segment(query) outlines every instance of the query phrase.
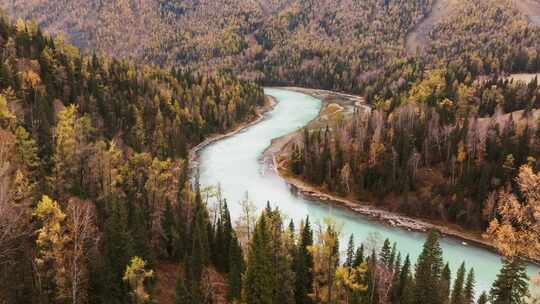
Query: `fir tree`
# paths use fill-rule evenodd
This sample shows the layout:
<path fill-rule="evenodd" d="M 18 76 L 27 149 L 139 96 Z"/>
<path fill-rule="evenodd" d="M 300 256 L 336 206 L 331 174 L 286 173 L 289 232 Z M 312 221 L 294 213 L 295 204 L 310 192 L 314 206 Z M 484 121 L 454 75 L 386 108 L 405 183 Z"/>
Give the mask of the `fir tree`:
<path fill-rule="evenodd" d="M 173 249 L 174 237 L 173 239 L 174 231 L 174 217 L 171 205 L 168 199 L 165 206 L 165 210 L 163 216 L 161 220 L 161 225 L 163 233 L 163 241 L 165 244 L 166 251 L 167 253 L 167 257 L 171 257 L 173 253 Z"/>
<path fill-rule="evenodd" d="M 394 263 L 393 273 L 393 277 L 391 286 L 390 297 L 390 302 L 393 303 L 399 303 L 400 295 L 400 290 L 399 290 L 401 274 L 401 255 L 402 254 L 398 253 L 395 264 Z"/>
<path fill-rule="evenodd" d="M 303 304 L 312 303 L 311 298 L 307 295 L 312 292 L 313 276 L 312 270 L 313 268 L 313 257 L 309 251 L 308 248 L 313 245 L 313 233 L 310 224 L 309 217 L 307 217 L 305 223 L 302 227 L 300 233 L 300 238 L 293 265 L 295 269 L 295 299 L 297 304 Z"/>
<path fill-rule="evenodd" d="M 460 304 L 464 302 L 464 291 L 465 271 L 466 273 L 465 267 L 465 263 L 464 264 L 463 262 L 458 270 L 454 283 L 451 295 L 451 299 L 450 303 L 453 304 Z"/>
<path fill-rule="evenodd" d="M 477 302 L 477 304 L 487 304 L 488 302 L 488 297 L 486 293 L 484 291 L 480 296 Z"/>
<path fill-rule="evenodd" d="M 472 304 L 474 303 L 475 295 L 475 280 L 474 269 L 471 268 L 467 276 L 467 278 L 464 291 L 464 304 Z"/>
<path fill-rule="evenodd" d="M 442 302 L 439 288 L 442 269 L 443 268 L 442 251 L 439 242 L 440 234 L 435 231 L 431 231 L 424 245 L 423 250 L 418 259 L 416 266 L 414 296 L 413 303 L 418 304 L 441 304 Z"/>
<path fill-rule="evenodd" d="M 526 272 L 526 266 L 520 259 L 516 258 L 511 259 L 507 258 L 503 260 L 503 266 L 494 283 L 490 292 L 491 302 L 493 304 L 522 304 L 527 303 L 526 298 L 529 294 L 528 283 L 529 279 Z"/>
<path fill-rule="evenodd" d="M 241 246 L 233 232 L 232 240 L 230 244 L 229 253 L 229 260 L 228 265 L 229 269 L 228 276 L 228 293 L 227 297 L 229 301 L 237 300 L 241 298 L 242 284 L 242 274 L 244 270 L 244 263 Z"/>
<path fill-rule="evenodd" d="M 399 300 L 397 303 L 405 304 L 406 303 L 412 303 L 413 299 L 413 287 L 414 281 L 411 272 L 411 266 L 410 257 L 411 256 L 407 255 L 404 262 L 403 266 L 400 272 L 398 292 L 397 300 L 398 298 Z"/>
<path fill-rule="evenodd" d="M 113 202 L 111 213 L 105 225 L 104 247 L 105 257 L 105 269 L 108 274 L 106 279 L 107 283 L 103 285 L 106 290 L 104 296 L 113 299 L 126 299 L 127 292 L 122 281 L 123 274 L 125 265 L 127 265 L 134 254 L 133 245 L 133 241 L 127 227 L 127 221 L 125 213 L 120 204 Z"/>
<path fill-rule="evenodd" d="M 361 246 L 358 247 L 355 254 L 355 259 L 352 266 L 357 267 L 360 265 L 364 262 L 364 246 L 362 243 Z"/>
<path fill-rule="evenodd" d="M 344 264 L 345 267 L 349 269 L 353 267 L 354 262 L 355 258 L 355 252 L 354 237 L 351 233 L 349 240 L 346 255 L 346 260 Z"/>
<path fill-rule="evenodd" d="M 391 265 L 391 259 L 392 253 L 390 241 L 389 239 L 385 239 L 385 240 L 381 249 L 380 258 L 380 260 L 385 266 L 390 267 Z"/>
<path fill-rule="evenodd" d="M 450 292 L 451 276 L 451 272 L 448 262 L 443 269 L 441 276 L 441 284 L 440 288 L 441 292 L 441 296 L 443 303 L 448 303 L 449 301 Z"/>
<path fill-rule="evenodd" d="M 246 271 L 243 283 L 243 299 L 246 304 L 269 304 L 273 303 L 273 291 L 272 286 L 274 286 L 273 277 L 270 234 L 267 225 L 266 215 L 264 213 L 257 222 L 249 248 Z"/>

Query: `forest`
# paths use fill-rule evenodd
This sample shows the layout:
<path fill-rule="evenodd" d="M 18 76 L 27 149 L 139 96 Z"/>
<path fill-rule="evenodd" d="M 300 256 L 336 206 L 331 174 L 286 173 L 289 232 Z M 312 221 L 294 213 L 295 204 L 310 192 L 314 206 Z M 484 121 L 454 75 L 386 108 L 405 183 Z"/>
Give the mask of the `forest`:
<path fill-rule="evenodd" d="M 540 89 L 537 77 L 526 82 L 509 79 L 508 74 L 540 72 L 540 31 L 507 0 L 460 1 L 459 6 L 432 29 L 426 54 L 406 54 L 405 38 L 431 10 L 433 0 L 309 0 L 67 1 L 23 0 L 0 2 L 13 19 L 3 12 L 0 17 L 0 303 L 174 303 L 178 304 L 221 303 L 269 304 L 273 303 L 428 304 L 520 304 L 529 302 L 529 278 L 526 272 L 526 258 L 540 258 Z M 246 198 L 239 222 L 232 222 L 227 200 L 215 189 L 201 187 L 190 165 L 189 151 L 203 141 L 254 120 L 266 102 L 262 85 L 322 88 L 361 95 L 372 110 L 359 110 L 316 129 L 304 129 L 284 160 L 290 173 L 326 192 L 361 201 L 399 213 L 458 226 L 485 236 L 501 253 L 503 266 L 490 291 L 477 291 L 473 266 L 465 263 L 453 274 L 443 257 L 440 232 L 430 231 L 418 260 L 402 254 L 393 240 L 339 243 L 343 236 L 338 222 L 312 223 L 308 217 L 296 224 L 270 204 L 257 215 Z"/>

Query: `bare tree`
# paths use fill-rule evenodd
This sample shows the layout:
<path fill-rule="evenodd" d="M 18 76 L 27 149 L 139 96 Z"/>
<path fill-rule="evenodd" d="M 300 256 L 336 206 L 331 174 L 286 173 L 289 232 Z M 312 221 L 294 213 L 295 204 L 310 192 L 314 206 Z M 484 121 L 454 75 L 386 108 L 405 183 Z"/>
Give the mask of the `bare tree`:
<path fill-rule="evenodd" d="M 69 203 L 67 215 L 72 249 L 68 258 L 69 271 L 69 275 L 71 279 L 71 297 L 73 303 L 85 303 L 87 299 L 87 286 L 88 272 L 86 266 L 89 252 L 91 247 L 95 246 L 96 242 L 95 212 L 91 203 L 86 201 L 82 201 L 75 199 L 71 199 Z"/>

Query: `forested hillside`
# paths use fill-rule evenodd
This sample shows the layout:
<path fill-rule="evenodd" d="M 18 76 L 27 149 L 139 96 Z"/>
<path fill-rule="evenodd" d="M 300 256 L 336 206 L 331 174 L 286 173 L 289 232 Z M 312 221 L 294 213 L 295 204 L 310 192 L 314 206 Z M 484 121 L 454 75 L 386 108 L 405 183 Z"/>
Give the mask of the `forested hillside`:
<path fill-rule="evenodd" d="M 230 1 L 226 0 L 180 1 L 71 1 L 66 5 L 56 1 L 21 0 L 17 1 L 0 1 L 2 5 L 17 17 L 33 18 L 48 31 L 65 34 L 67 38 L 82 47 L 121 57 L 127 56 L 138 60 L 170 67 L 202 71 L 222 71 L 235 74 L 243 79 L 254 80 L 266 85 L 296 85 L 329 89 L 364 94 L 370 102 L 398 94 L 423 73 L 425 65 L 439 67 L 453 62 L 467 67 L 471 77 L 501 73 L 538 71 L 540 62 L 537 42 L 540 38 L 540 29 L 530 24 L 527 17 L 517 10 L 513 1 L 505 0 L 457 1 L 443 11 L 444 18 L 432 25 L 425 47 L 427 54 L 410 54 L 406 60 L 405 39 L 429 13 L 433 5 L 433 0 L 405 1 L 368 0 L 312 1 L 285 0 L 269 1 Z"/>
<path fill-rule="evenodd" d="M 201 70 L 221 70 L 231 72 L 245 79 L 256 80 L 266 84 L 292 84 L 355 92 L 362 92 L 373 79 L 384 74 L 382 67 L 396 58 L 402 57 L 405 34 L 430 10 L 432 0 L 406 1 L 371 0 L 367 1 L 344 0 L 304 1 L 295 0 L 259 1 L 242 0 L 164 1 L 70 1 L 68 6 L 56 1 L 1 1 L 0 3 L 17 17 L 34 18 L 49 31 L 63 32 L 80 46 L 94 48 L 112 55 L 129 56 L 162 65 Z"/>
<path fill-rule="evenodd" d="M 526 18 L 505 1 L 469 1 L 453 8 L 455 14 L 445 17 L 431 32 L 432 46 L 427 53 L 429 70 L 412 73 L 414 65 L 403 63 L 400 69 L 386 70 L 387 75 L 380 84 L 391 82 L 389 87 L 380 85 L 372 102 L 375 108 L 372 112 L 358 111 L 349 120 L 332 122 L 326 129 L 306 130 L 301 144 L 296 147 L 289 160 L 290 170 L 311 182 L 329 191 L 363 200 L 374 201 L 377 205 L 411 215 L 457 223 L 466 227 L 483 230 L 493 218 L 497 203 L 496 192 L 507 186 L 517 189 L 515 179 L 520 167 L 526 165 L 539 170 L 537 161 L 540 156 L 540 91 L 536 77 L 530 83 L 497 77 L 507 71 L 538 71 L 539 29 L 529 24 Z"/>
<path fill-rule="evenodd" d="M 152 265 L 159 260 L 173 256 L 171 231 L 165 224 L 174 211 L 174 221 L 185 223 L 185 233 L 193 238 L 198 228 L 206 234 L 205 207 L 188 184 L 187 150 L 210 135 L 227 131 L 239 124 L 255 117 L 256 109 L 264 103 L 262 88 L 225 76 L 199 76 L 138 65 L 106 57 L 82 55 L 77 48 L 42 33 L 36 25 L 19 20 L 13 25 L 3 14 L 0 19 L 0 226 L 0 303 L 123 303 L 129 299 L 129 289 L 138 293 L 139 276 L 144 263 L 138 257 Z M 196 216 L 204 224 L 194 225 Z M 185 255 L 183 251 L 173 253 L 176 257 Z"/>

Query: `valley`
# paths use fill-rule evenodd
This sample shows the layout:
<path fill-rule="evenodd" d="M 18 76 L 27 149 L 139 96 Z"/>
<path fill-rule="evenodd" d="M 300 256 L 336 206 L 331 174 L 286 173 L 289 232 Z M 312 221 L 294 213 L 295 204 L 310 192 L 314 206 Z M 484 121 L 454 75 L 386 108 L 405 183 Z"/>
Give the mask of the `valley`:
<path fill-rule="evenodd" d="M 0 303 L 85 304 L 525 304 L 540 302 L 540 83 L 540 2 L 536 0 L 181 0 L 71 0 L 0 0 Z"/>

